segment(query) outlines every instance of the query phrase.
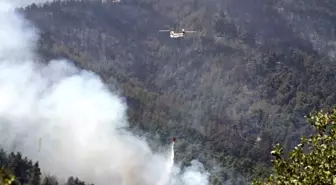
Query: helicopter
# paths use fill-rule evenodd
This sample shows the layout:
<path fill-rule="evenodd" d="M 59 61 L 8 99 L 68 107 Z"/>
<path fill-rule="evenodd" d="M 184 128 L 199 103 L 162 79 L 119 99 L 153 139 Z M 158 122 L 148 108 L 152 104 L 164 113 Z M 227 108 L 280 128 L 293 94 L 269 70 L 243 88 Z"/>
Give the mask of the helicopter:
<path fill-rule="evenodd" d="M 185 136 L 171 136 L 166 138 L 170 141 L 168 142 L 176 143 L 177 141 L 177 139 L 182 139 L 187 137 Z"/>
<path fill-rule="evenodd" d="M 187 31 L 183 29 L 182 28 L 181 32 L 176 31 L 172 30 L 159 30 L 159 32 L 169 32 L 170 39 L 171 38 L 175 38 L 173 39 L 177 38 L 181 38 L 185 37 L 187 33 L 193 33 L 197 31 Z"/>

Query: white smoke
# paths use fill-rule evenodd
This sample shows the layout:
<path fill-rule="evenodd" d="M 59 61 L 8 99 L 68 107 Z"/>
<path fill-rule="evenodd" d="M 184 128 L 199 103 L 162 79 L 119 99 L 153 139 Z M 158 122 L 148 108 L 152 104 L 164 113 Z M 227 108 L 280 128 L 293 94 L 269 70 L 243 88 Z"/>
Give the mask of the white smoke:
<path fill-rule="evenodd" d="M 16 12 L 13 5 L 8 3 L 9 1 L 1 0 L 0 6 L 0 145 L 8 150 L 20 151 L 31 159 L 39 161 L 41 167 L 44 172 L 53 174 L 62 179 L 72 176 L 76 176 L 83 180 L 100 185 L 112 184 L 125 185 L 150 185 L 155 184 L 162 178 L 172 177 L 170 182 L 175 185 L 207 185 L 209 175 L 200 163 L 193 161 L 192 166 L 182 171 L 175 165 L 173 175 L 170 174 L 172 167 L 166 172 L 168 160 L 172 166 L 174 151 L 168 156 L 153 152 L 149 147 L 145 139 L 137 137 L 127 130 L 128 126 L 126 111 L 126 104 L 116 95 L 110 92 L 97 75 L 91 72 L 78 69 L 66 60 L 54 60 L 45 65 L 36 61 L 35 51 L 38 32 L 29 22 Z"/>

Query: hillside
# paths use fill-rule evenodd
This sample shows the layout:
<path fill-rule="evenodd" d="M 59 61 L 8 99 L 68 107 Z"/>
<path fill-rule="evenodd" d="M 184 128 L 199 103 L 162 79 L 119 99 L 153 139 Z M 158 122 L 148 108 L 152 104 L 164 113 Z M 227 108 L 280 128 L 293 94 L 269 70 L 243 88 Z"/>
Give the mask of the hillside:
<path fill-rule="evenodd" d="M 221 169 L 217 176 L 221 181 L 236 184 L 246 183 L 255 177 L 268 174 L 268 170 L 263 168 L 269 166 L 271 145 L 278 142 L 284 143 L 288 149 L 298 141 L 292 139 L 311 132 L 304 124 L 304 115 L 318 108 L 327 108 L 336 103 L 336 85 L 334 85 L 336 64 L 332 58 L 335 25 L 331 24 L 334 19 L 334 12 L 336 7 L 332 1 L 303 1 L 298 5 L 284 1 L 257 0 L 252 3 L 246 0 L 207 1 L 197 0 L 185 0 L 176 2 L 160 0 L 126 0 L 119 3 L 92 1 L 80 1 L 56 2 L 40 6 L 32 5 L 23 10 L 27 18 L 33 21 L 42 31 L 40 46 L 40 53 L 47 58 L 64 56 L 73 59 L 79 67 L 97 72 L 111 88 L 117 83 L 127 98 L 130 120 L 134 127 L 150 133 L 154 136 L 158 134 L 165 143 L 170 136 L 179 136 L 181 141 L 177 148 L 177 158 L 187 163 L 193 158 L 197 158 L 209 167 L 219 164 Z M 158 29 L 166 29 L 171 27 L 182 28 L 199 32 L 180 41 L 170 39 L 167 34 L 159 33 Z"/>

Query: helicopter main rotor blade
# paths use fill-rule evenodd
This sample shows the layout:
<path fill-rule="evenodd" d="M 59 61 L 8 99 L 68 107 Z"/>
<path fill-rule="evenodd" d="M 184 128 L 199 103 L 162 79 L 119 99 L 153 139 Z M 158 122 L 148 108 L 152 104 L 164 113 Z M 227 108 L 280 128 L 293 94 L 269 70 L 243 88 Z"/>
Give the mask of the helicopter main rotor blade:
<path fill-rule="evenodd" d="M 172 30 L 170 30 L 159 30 L 159 32 L 168 32 Z"/>

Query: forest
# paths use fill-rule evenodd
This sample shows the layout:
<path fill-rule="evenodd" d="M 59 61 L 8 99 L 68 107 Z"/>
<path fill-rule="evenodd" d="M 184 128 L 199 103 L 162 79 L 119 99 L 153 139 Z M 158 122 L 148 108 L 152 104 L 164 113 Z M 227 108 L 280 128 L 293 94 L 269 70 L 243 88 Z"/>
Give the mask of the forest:
<path fill-rule="evenodd" d="M 40 29 L 39 52 L 46 61 L 52 58 L 62 57 L 72 59 L 78 67 L 92 71 L 100 75 L 105 83 L 113 87 L 117 84 L 127 100 L 129 120 L 134 130 L 139 130 L 149 133 L 153 139 L 165 141 L 167 137 L 174 136 L 180 137 L 181 142 L 176 147 L 177 153 L 176 160 L 187 164 L 196 157 L 210 169 L 215 163 L 221 168 L 212 174 L 212 183 L 217 184 L 249 184 L 253 179 L 267 177 L 270 172 L 271 149 L 277 142 L 284 146 L 285 151 L 292 149 L 299 141 L 299 137 L 312 134 L 312 130 L 303 117 L 314 110 L 329 109 L 336 103 L 336 64 L 334 60 L 335 32 L 335 18 L 336 4 L 332 1 L 315 0 L 290 2 L 283 0 L 278 1 L 262 0 L 251 1 L 247 0 L 185 0 L 177 1 L 155 0 L 123 0 L 119 2 L 95 0 L 89 1 L 55 1 L 45 4 L 34 4 L 19 10 Z M 159 29 L 182 29 L 198 31 L 180 40 L 170 39 L 167 33 L 159 33 Z M 40 173 L 38 162 L 34 163 L 24 158 L 22 163 L 30 170 L 29 178 L 29 183 L 34 184 Z M 8 160 L 23 158 L 20 154 L 8 154 Z M 80 180 L 71 177 L 67 184 L 82 184 Z M 42 184 L 53 184 L 45 181 L 53 181 L 53 177 L 47 177 Z M 2 151 L 1 156 L 7 155 Z"/>

